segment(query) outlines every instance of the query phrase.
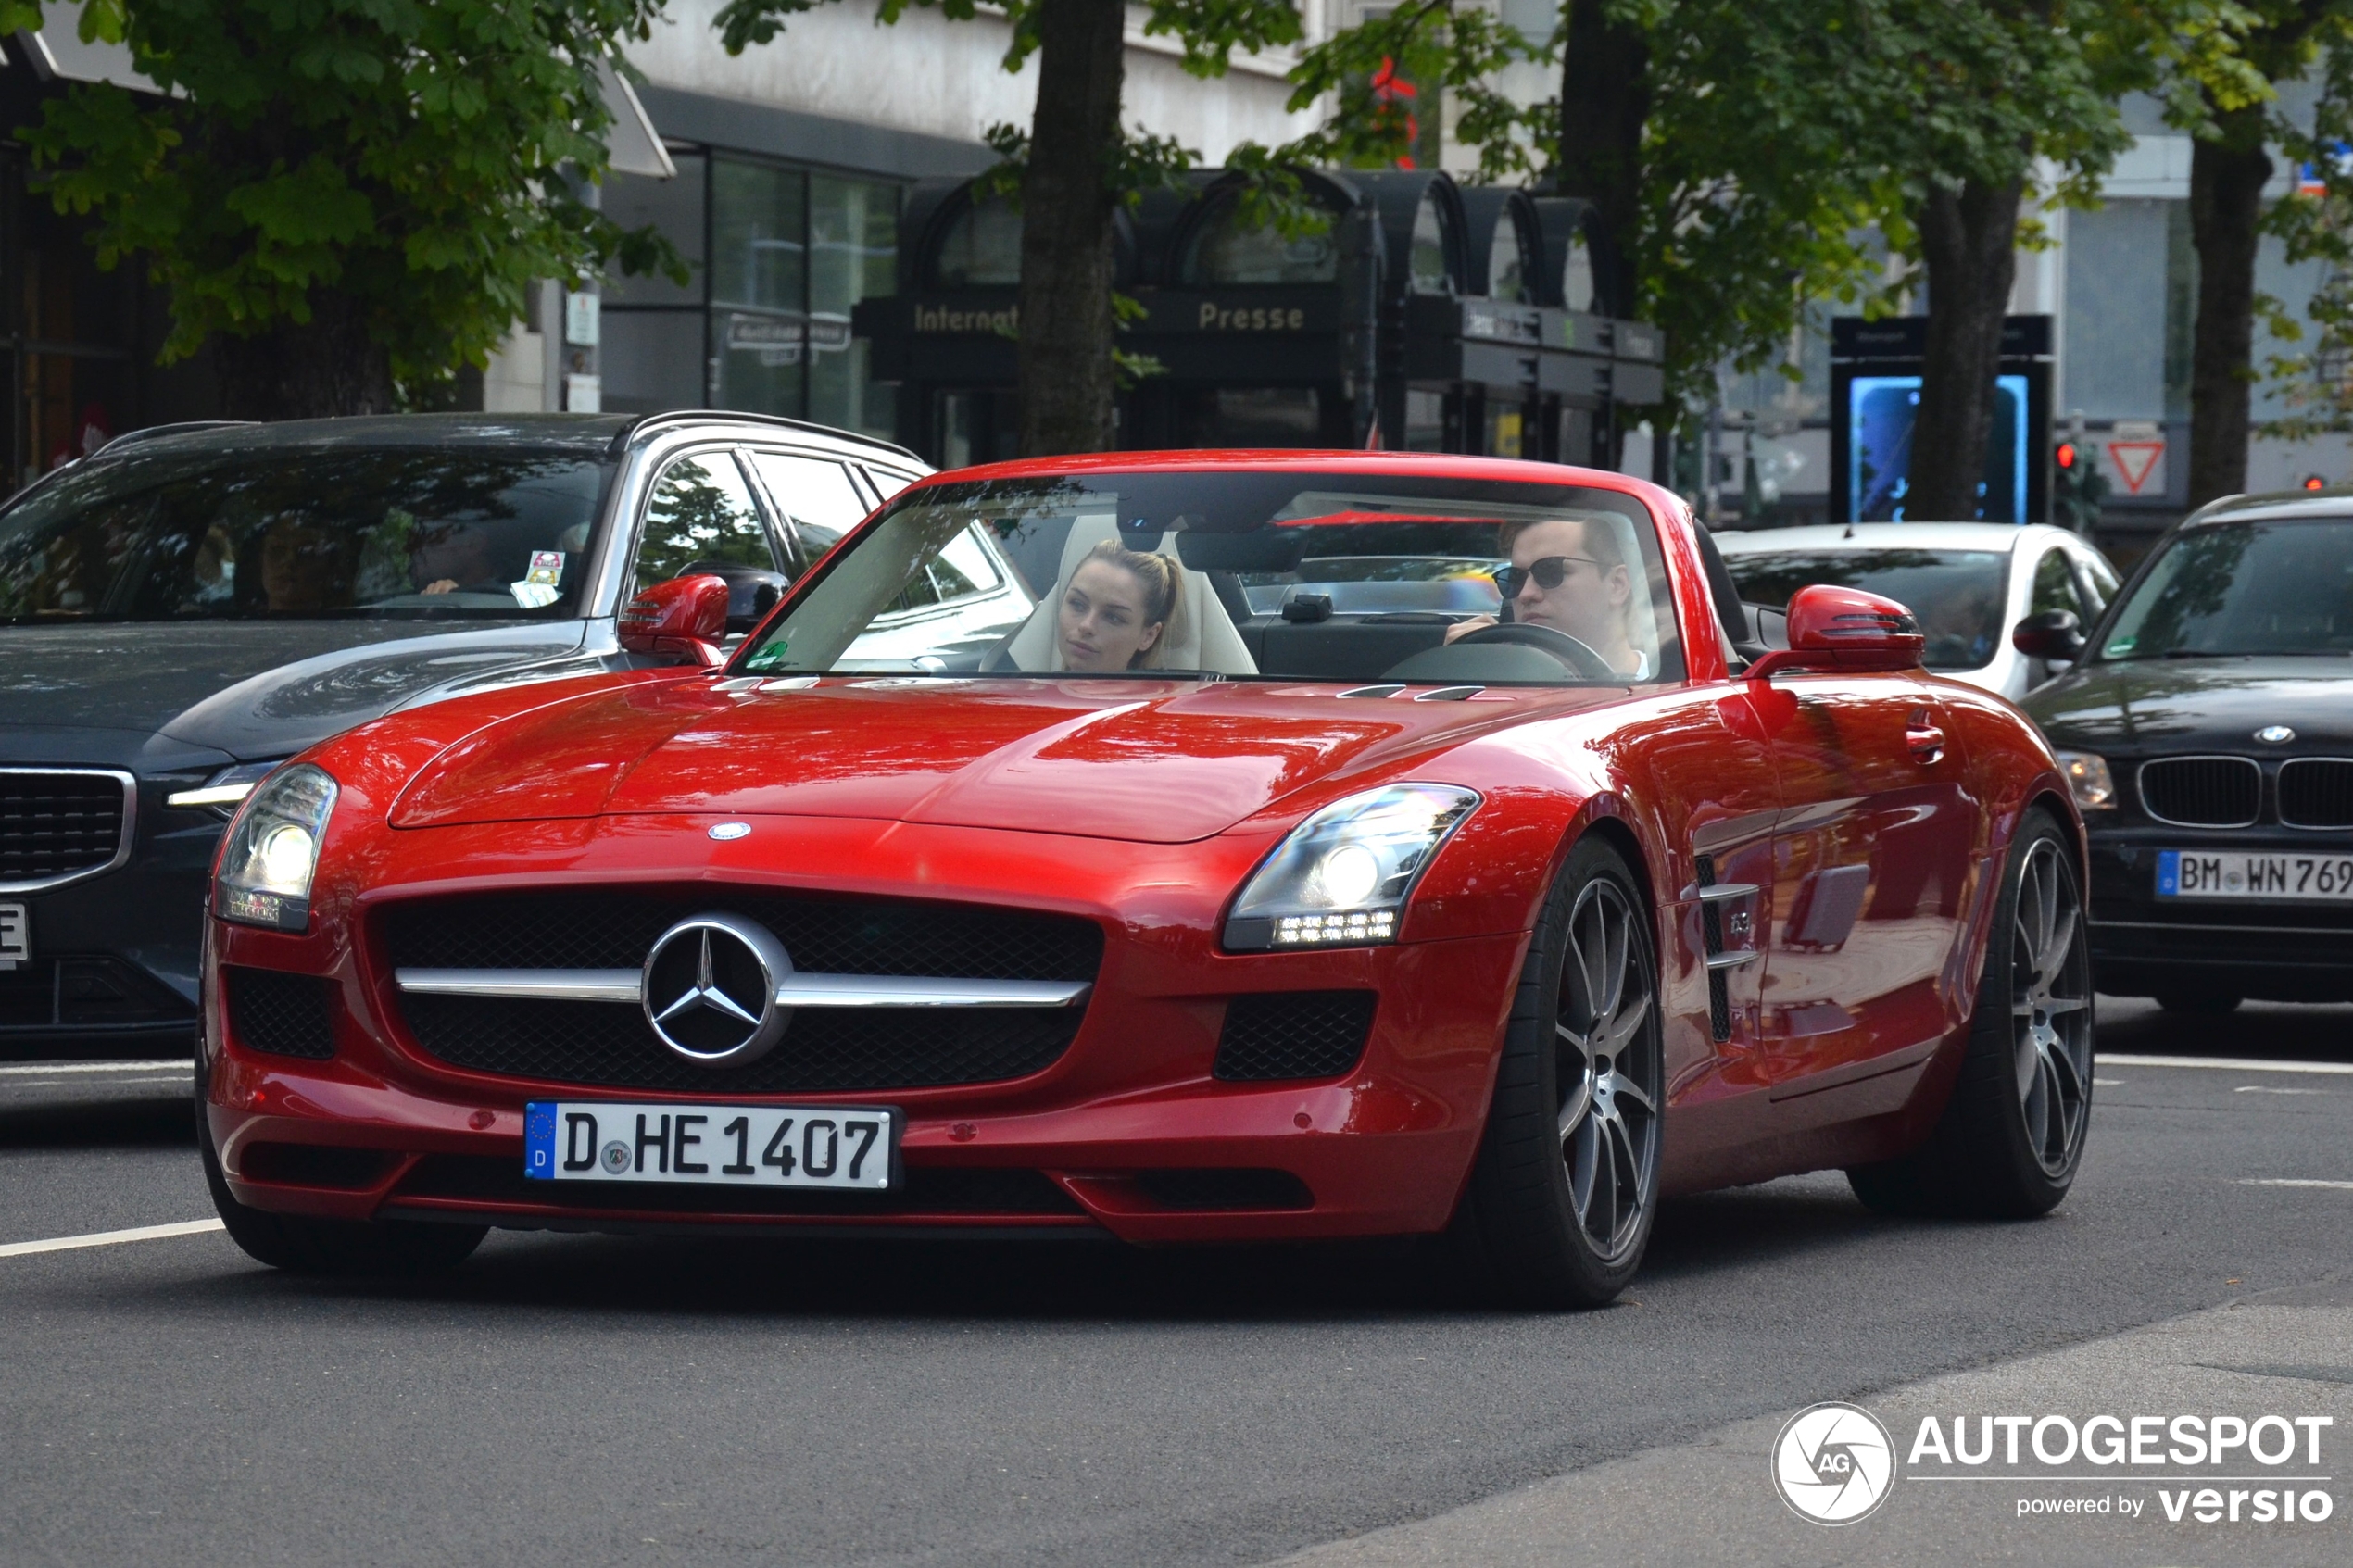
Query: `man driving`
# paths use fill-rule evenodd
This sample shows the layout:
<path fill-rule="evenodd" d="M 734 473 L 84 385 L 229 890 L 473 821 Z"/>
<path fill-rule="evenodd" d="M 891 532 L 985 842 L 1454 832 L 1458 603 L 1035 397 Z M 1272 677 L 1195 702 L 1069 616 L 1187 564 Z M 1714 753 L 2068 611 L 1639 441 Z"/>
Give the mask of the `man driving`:
<path fill-rule="evenodd" d="M 1492 573 L 1515 621 L 1559 632 L 1584 643 L 1620 673 L 1640 680 L 1650 674 L 1647 655 L 1633 646 L 1627 628 L 1634 584 L 1617 532 L 1605 519 L 1572 517 L 1504 525 L 1499 543 L 1513 563 Z M 1448 643 L 1498 622 L 1495 617 L 1480 616 L 1460 621 L 1446 630 Z"/>

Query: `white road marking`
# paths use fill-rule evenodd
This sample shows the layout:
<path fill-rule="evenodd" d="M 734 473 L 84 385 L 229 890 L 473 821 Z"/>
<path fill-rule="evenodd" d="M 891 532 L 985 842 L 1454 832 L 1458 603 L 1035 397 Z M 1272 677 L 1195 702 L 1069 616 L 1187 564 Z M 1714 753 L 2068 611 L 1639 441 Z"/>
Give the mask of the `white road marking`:
<path fill-rule="evenodd" d="M 2290 1178 L 2244 1178 L 2237 1180 L 2237 1185 L 2247 1185 L 2275 1187 L 2353 1191 L 2353 1181 Z"/>
<path fill-rule="evenodd" d="M 187 1072 L 193 1069 L 193 1059 L 166 1059 L 143 1060 L 95 1062 L 57 1062 L 0 1066 L 0 1077 L 51 1076 L 61 1074 L 149 1073 L 170 1069 Z"/>
<path fill-rule="evenodd" d="M 2095 1066 L 2178 1068 L 2241 1072 L 2308 1073 L 2335 1075 L 2353 1075 L 2353 1062 L 2303 1062 L 2198 1057 L 2100 1053 L 2095 1059 Z"/>
<path fill-rule="evenodd" d="M 2277 1087 L 2263 1085 L 2241 1085 L 2234 1088 L 2233 1093 L 2258 1093 L 2292 1096 L 2333 1096 L 2335 1092 L 2327 1090 L 2296 1087 Z"/>
<path fill-rule="evenodd" d="M 220 1231 L 224 1228 L 222 1222 L 217 1218 L 0 1245 L 0 1258 L 118 1245 Z"/>
<path fill-rule="evenodd" d="M 2122 1086 L 2125 1081 L 2101 1078 L 2095 1076 L 2092 1081 L 2095 1086 Z"/>

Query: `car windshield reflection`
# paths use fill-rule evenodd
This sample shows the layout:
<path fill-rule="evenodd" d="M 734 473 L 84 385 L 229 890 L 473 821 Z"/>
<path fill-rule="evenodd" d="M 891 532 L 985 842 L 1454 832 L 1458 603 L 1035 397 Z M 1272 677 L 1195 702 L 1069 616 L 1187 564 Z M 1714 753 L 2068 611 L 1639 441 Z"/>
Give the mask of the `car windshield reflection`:
<path fill-rule="evenodd" d="M 2118 613 L 2099 648 L 2102 659 L 2353 655 L 2353 521 L 2296 520 L 2199 526 L 2176 538 L 2152 564 Z"/>

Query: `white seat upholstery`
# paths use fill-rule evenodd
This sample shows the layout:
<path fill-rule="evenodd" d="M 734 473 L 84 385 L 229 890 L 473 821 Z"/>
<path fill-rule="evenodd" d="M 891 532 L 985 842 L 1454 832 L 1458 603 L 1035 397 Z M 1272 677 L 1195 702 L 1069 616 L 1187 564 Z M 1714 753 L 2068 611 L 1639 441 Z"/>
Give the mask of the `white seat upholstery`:
<path fill-rule="evenodd" d="M 1202 573 L 1186 569 L 1180 574 L 1182 600 L 1164 638 L 1155 665 L 1173 670 L 1207 670 L 1228 675 L 1255 675 L 1258 669 L 1230 619 Z M 1076 517 L 1064 546 L 1056 582 L 1000 656 L 1019 670 L 1035 673 L 1063 669 L 1056 630 L 1057 610 L 1079 565 L 1101 542 L 1120 540 L 1114 514 L 1103 513 Z M 1164 534 L 1153 552 L 1178 560 L 1175 533 Z"/>

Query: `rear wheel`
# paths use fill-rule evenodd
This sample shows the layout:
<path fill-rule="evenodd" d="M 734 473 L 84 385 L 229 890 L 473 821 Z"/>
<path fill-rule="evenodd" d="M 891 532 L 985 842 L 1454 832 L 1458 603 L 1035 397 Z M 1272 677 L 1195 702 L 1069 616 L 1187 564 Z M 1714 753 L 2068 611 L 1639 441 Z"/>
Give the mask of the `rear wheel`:
<path fill-rule="evenodd" d="M 2094 1006 L 2080 883 L 2068 834 L 2050 816 L 2039 810 L 2029 814 L 2011 847 L 1965 1057 L 1950 1100 L 1926 1143 L 1909 1154 L 1847 1172 L 1856 1195 L 1872 1208 L 1894 1212 L 2028 1217 L 2049 1211 L 2064 1198 L 2081 1161 L 2091 1107 Z"/>
<path fill-rule="evenodd" d="M 389 1222 L 336 1221 L 274 1214 L 241 1204 L 228 1188 L 206 1117 L 206 1068 L 200 1046 L 195 1074 L 195 1131 L 207 1185 L 228 1236 L 249 1256 L 267 1266 L 294 1273 L 398 1275 L 433 1273 L 457 1266 L 474 1251 L 486 1233 L 486 1227 Z"/>
<path fill-rule="evenodd" d="M 1638 1270 L 1655 1218 L 1659 1181 L 1664 1071 L 1650 908 L 1624 859 L 1605 842 L 1590 837 L 1578 846 L 1548 899 L 1531 943 L 1506 1031 L 1487 1129 L 1453 1231 L 1459 1251 L 1489 1292 L 1516 1303 L 1550 1307 L 1600 1306 L 1618 1295 Z"/>

